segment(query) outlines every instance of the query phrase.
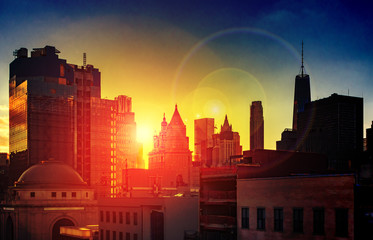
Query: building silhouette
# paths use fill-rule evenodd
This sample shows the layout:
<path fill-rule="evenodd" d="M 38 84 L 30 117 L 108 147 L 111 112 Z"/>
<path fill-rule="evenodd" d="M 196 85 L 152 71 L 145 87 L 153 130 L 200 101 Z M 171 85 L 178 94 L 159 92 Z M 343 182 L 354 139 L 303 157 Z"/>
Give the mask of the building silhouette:
<path fill-rule="evenodd" d="M 344 170 L 355 168 L 357 159 L 361 154 L 363 150 L 363 99 L 358 97 L 345 96 L 333 94 L 330 97 L 311 102 L 305 105 L 304 112 L 298 114 L 298 121 L 297 140 L 299 144 L 299 151 L 321 153 L 328 155 L 329 166 L 331 169 Z"/>
<path fill-rule="evenodd" d="M 233 164 L 238 158 L 235 157 L 242 155 L 242 147 L 240 144 L 240 136 L 238 132 L 233 132 L 232 127 L 229 123 L 228 119 L 226 114 L 225 118 L 224 123 L 221 127 L 220 133 L 213 135 L 213 139 L 212 162 L 212 167 L 224 166 Z"/>
<path fill-rule="evenodd" d="M 306 74 L 303 59 L 303 40 L 302 42 L 302 59 L 300 71 L 298 75 L 296 76 L 295 81 L 294 97 L 293 110 L 293 117 L 292 128 L 287 128 L 283 131 L 281 136 L 281 140 L 276 142 L 276 150 L 297 150 L 297 138 L 298 118 L 298 114 L 304 111 L 305 104 L 311 102 L 310 83 L 310 78 L 308 74 Z"/>
<path fill-rule="evenodd" d="M 154 148 L 149 154 L 149 170 L 157 170 L 159 176 L 154 176 L 154 181 L 163 186 L 181 186 L 190 184 L 190 171 L 192 159 L 192 155 L 189 149 L 189 139 L 186 135 L 186 127 L 182 120 L 178 110 L 177 105 L 175 105 L 175 110 L 169 124 L 167 124 L 165 115 L 161 124 L 162 128 L 158 136 L 154 136 Z"/>
<path fill-rule="evenodd" d="M 302 44 L 302 63 L 300 71 L 300 74 L 297 75 L 295 79 L 294 101 L 293 114 L 293 130 L 297 130 L 297 123 L 298 113 L 303 112 L 305 104 L 310 102 L 311 100 L 310 85 L 310 79 L 309 75 L 305 73 L 305 70 L 303 62 L 303 41 Z"/>
<path fill-rule="evenodd" d="M 213 145 L 214 125 L 214 119 L 212 118 L 203 118 L 201 119 L 195 119 L 194 122 L 194 145 L 195 143 L 194 151 L 195 156 L 194 154 L 195 159 L 193 159 L 197 162 L 201 162 L 202 166 L 211 166 L 212 162 L 212 149 Z"/>
<path fill-rule="evenodd" d="M 264 149 L 264 127 L 263 110 L 261 101 L 253 101 L 250 110 L 250 148 L 251 150 L 258 149 Z"/>

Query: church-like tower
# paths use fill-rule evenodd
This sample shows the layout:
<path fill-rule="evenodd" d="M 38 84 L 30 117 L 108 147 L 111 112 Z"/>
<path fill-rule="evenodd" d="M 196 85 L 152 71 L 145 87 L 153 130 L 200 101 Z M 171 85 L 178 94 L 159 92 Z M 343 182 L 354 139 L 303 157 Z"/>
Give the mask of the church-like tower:
<path fill-rule="evenodd" d="M 162 186 L 180 186 L 190 184 L 190 171 L 192 155 L 189 149 L 189 139 L 186 135 L 186 127 L 182 120 L 176 104 L 174 113 L 169 124 L 168 125 L 164 116 L 162 124 L 162 129 L 159 135 L 154 137 L 154 148 L 150 154 L 149 152 L 149 169 L 159 169 L 159 175 L 162 175 Z"/>
<path fill-rule="evenodd" d="M 302 63 L 300 71 L 300 73 L 296 76 L 295 81 L 294 101 L 293 116 L 293 130 L 297 130 L 297 114 L 304 111 L 304 108 L 305 104 L 310 102 L 311 100 L 310 85 L 310 79 L 309 75 L 305 73 L 305 71 L 303 59 L 303 40 L 302 43 Z"/>

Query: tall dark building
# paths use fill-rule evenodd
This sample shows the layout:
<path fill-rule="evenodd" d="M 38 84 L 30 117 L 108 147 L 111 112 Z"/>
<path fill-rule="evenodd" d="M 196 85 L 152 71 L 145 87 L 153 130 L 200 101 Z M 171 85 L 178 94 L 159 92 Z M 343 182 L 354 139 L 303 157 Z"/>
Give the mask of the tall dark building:
<path fill-rule="evenodd" d="M 339 170 L 347 170 L 355 167 L 357 158 L 363 150 L 363 99 L 358 97 L 345 96 L 333 94 L 330 97 L 311 102 L 305 105 L 304 112 L 298 114 L 298 122 L 297 139 L 300 151 L 309 152 L 322 153 L 328 155 L 329 168 Z"/>
<path fill-rule="evenodd" d="M 204 118 L 200 119 L 195 119 L 194 122 L 194 145 L 195 161 L 200 162 L 204 166 L 209 166 L 211 165 L 212 157 L 213 137 L 214 133 L 214 119 L 212 118 Z"/>
<path fill-rule="evenodd" d="M 63 59 L 58 58 L 59 51 L 54 47 L 47 46 L 43 48 L 35 48 L 31 53 L 31 57 L 28 57 L 28 51 L 25 47 L 15 51 L 15 60 L 10 64 L 9 97 L 9 118 L 10 132 L 9 136 L 11 177 L 15 181 L 23 171 L 42 160 L 52 159 L 66 163 L 76 169 L 86 182 L 90 183 L 90 116 L 91 112 L 90 101 L 92 97 L 100 97 L 100 74 L 99 70 L 90 65 L 79 67 L 68 63 Z"/>
<path fill-rule="evenodd" d="M 303 112 L 305 104 L 310 102 L 311 100 L 310 87 L 310 79 L 309 75 L 305 73 L 305 71 L 303 61 L 303 41 L 302 43 L 302 63 L 301 67 L 300 74 L 297 75 L 295 79 L 294 101 L 293 116 L 293 130 L 297 130 L 298 127 L 297 124 L 298 113 Z"/>
<path fill-rule="evenodd" d="M 253 101 L 251 106 L 250 123 L 250 150 L 259 149 L 264 149 L 264 127 L 263 110 L 261 101 Z"/>

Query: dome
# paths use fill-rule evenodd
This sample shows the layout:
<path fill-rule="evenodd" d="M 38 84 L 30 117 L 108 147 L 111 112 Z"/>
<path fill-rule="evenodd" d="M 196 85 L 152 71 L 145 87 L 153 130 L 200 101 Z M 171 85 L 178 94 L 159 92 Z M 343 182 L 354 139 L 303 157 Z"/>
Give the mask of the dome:
<path fill-rule="evenodd" d="M 20 177 L 16 183 L 16 187 L 23 186 L 34 186 L 32 187 L 41 186 L 50 186 L 54 188 L 57 187 L 82 187 L 87 185 L 83 180 L 79 174 L 71 167 L 61 162 L 50 161 L 46 161 L 32 166 L 25 171 L 23 173 Z"/>

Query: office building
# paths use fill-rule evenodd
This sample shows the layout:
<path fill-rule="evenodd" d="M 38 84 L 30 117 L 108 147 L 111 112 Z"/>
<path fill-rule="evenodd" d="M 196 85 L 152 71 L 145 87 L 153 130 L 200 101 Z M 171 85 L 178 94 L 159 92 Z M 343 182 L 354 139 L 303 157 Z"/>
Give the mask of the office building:
<path fill-rule="evenodd" d="M 333 94 L 330 97 L 311 102 L 305 105 L 304 111 L 298 114 L 298 121 L 297 140 L 299 143 L 299 151 L 308 152 L 322 153 L 328 156 L 330 169 L 345 170 L 355 168 L 356 158 L 363 152 L 363 99 L 358 97 L 345 96 Z"/>
<path fill-rule="evenodd" d="M 251 150 L 258 149 L 264 149 L 264 126 L 263 109 L 261 101 L 253 101 L 250 110 L 250 148 Z"/>
<path fill-rule="evenodd" d="M 194 120 L 194 145 L 195 143 L 194 150 L 194 160 L 198 162 L 201 162 L 201 165 L 206 166 L 211 166 L 212 156 L 213 139 L 214 131 L 214 119 L 212 118 L 201 118 L 203 119 L 198 119 Z"/>

